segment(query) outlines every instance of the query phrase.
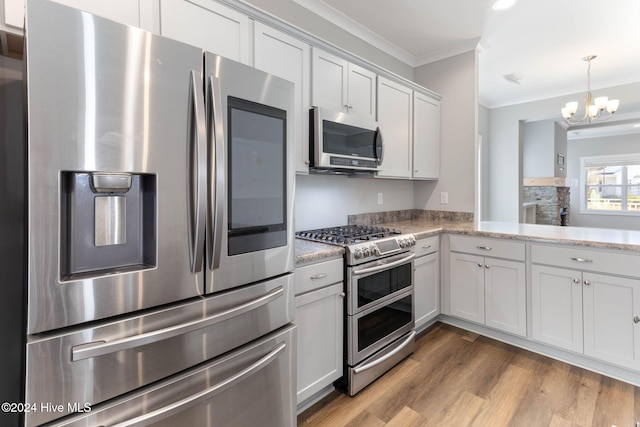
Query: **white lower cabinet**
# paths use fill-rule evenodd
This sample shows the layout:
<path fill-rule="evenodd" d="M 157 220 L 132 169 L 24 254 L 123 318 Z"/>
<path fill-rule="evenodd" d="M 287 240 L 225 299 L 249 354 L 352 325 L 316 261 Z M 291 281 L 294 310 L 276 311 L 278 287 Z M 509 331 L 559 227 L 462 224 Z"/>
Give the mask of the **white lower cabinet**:
<path fill-rule="evenodd" d="M 327 387 L 343 375 L 344 294 L 342 260 L 335 260 L 295 269 L 296 289 L 307 291 L 295 296 L 296 309 L 295 322 L 297 329 L 297 404 L 299 405 Z M 329 286 L 326 282 L 333 282 Z"/>
<path fill-rule="evenodd" d="M 415 248 L 416 256 L 414 264 L 414 300 L 415 326 L 417 330 L 440 314 L 440 289 L 439 240 L 438 236 L 430 238 L 417 240 Z"/>
<path fill-rule="evenodd" d="M 532 265 L 532 316 L 533 338 L 538 341 L 583 354 L 600 360 L 636 370 L 640 370 L 640 304 L 640 280 L 548 266 Z"/>
<path fill-rule="evenodd" d="M 525 258 L 524 244 L 520 242 L 452 235 L 450 240 L 448 297 L 450 315 L 454 316 L 519 336 L 526 336 L 526 297 Z M 502 258 L 484 256 L 484 254 L 492 254 Z M 502 259 L 509 257 L 513 259 Z"/>

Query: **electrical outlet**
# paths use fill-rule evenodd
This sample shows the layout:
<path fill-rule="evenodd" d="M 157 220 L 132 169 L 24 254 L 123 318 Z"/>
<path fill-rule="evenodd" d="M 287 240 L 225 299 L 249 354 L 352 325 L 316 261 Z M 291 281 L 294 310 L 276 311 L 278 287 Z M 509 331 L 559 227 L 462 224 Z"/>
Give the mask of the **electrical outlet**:
<path fill-rule="evenodd" d="M 381 205 L 383 204 L 383 193 L 378 193 L 378 204 Z"/>
<path fill-rule="evenodd" d="M 441 192 L 440 195 L 440 203 L 443 204 L 448 204 L 448 192 Z"/>

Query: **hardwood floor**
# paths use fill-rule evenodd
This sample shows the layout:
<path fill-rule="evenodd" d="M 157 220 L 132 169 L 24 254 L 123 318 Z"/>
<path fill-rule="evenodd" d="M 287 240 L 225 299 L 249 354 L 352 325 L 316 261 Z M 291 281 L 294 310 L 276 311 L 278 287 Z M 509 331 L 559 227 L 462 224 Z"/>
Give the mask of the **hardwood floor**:
<path fill-rule="evenodd" d="M 503 426 L 599 426 L 636 427 L 636 421 L 640 419 L 640 388 L 518 348 L 450 326 L 438 323 L 418 339 L 416 352 L 364 390 L 352 398 L 338 392 L 334 392 L 298 416 L 298 426 L 330 427 L 347 426 L 351 427 L 484 426 L 498 427 Z"/>

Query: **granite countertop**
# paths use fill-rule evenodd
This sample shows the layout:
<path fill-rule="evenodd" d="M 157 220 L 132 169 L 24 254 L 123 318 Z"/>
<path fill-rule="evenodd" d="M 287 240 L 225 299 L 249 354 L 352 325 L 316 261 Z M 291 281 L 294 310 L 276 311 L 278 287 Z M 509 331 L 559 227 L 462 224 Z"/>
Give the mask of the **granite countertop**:
<path fill-rule="evenodd" d="M 341 258 L 345 251 L 343 247 L 339 246 L 305 240 L 296 238 L 295 241 L 295 263 L 297 267 L 304 264 L 328 260 L 335 258 Z"/>
<path fill-rule="evenodd" d="M 379 226 L 398 229 L 405 232 L 414 234 L 417 239 L 429 237 L 441 233 L 448 233 L 511 239 L 544 243 L 556 243 L 606 249 L 616 249 L 640 252 L 640 231 L 563 226 L 487 221 L 477 223 L 471 222 L 454 222 L 417 219 L 384 223 Z"/>
<path fill-rule="evenodd" d="M 554 243 L 604 249 L 625 250 L 640 253 L 640 231 L 578 227 L 566 226 L 566 227 L 547 225 L 487 221 L 476 223 L 470 222 L 422 219 L 402 220 L 385 222 L 376 225 L 414 234 L 417 240 L 445 233 L 508 239 L 542 243 Z M 344 252 L 343 247 L 296 239 L 296 265 L 321 261 L 341 257 Z"/>

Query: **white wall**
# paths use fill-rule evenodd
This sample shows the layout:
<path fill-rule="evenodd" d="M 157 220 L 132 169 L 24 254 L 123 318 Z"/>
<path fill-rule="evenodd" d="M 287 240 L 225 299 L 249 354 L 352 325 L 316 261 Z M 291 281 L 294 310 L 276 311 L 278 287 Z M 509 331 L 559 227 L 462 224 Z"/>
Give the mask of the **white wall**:
<path fill-rule="evenodd" d="M 441 146 L 440 171 L 440 180 L 433 182 L 416 182 L 415 187 L 416 195 L 415 208 L 420 209 L 471 212 L 475 212 L 476 154 L 476 147 L 478 131 L 477 56 L 475 50 L 416 68 L 415 73 L 415 82 L 442 95 L 440 137 Z M 449 204 L 440 204 L 440 192 L 448 192 Z"/>
<path fill-rule="evenodd" d="M 546 177 L 554 177 L 554 172 L 553 158 L 554 154 L 554 140 L 555 136 L 554 127 L 554 121 L 544 120 L 545 121 L 527 122 L 523 124 L 523 177 L 527 178 Z"/>
<path fill-rule="evenodd" d="M 633 154 L 640 153 L 640 133 L 635 134 L 581 139 L 573 139 L 568 141 L 567 160 L 567 177 L 571 183 L 570 220 L 572 226 L 578 226 L 640 230 L 640 217 L 633 216 L 591 214 L 580 214 L 580 157 L 607 155 Z"/>
<path fill-rule="evenodd" d="M 323 227 L 347 225 L 347 215 L 362 213 L 412 209 L 414 205 L 414 190 L 412 181 L 368 178 L 351 178 L 339 175 L 312 175 L 299 175 L 296 178 L 295 207 L 295 227 L 296 231 L 313 229 Z M 378 204 L 378 193 L 383 193 L 383 204 Z"/>
<path fill-rule="evenodd" d="M 522 199 L 521 195 L 522 171 L 522 144 L 520 132 L 520 122 L 526 120 L 543 120 L 555 118 L 561 119 L 560 108 L 572 99 L 581 99 L 585 93 L 577 93 L 538 101 L 491 109 L 490 114 L 489 168 L 490 166 L 489 179 L 485 186 L 489 196 L 489 210 L 487 219 L 499 221 L 519 222 Z M 624 112 L 625 105 L 629 107 L 640 102 L 640 83 L 635 83 L 608 88 L 604 88 L 593 92 L 606 94 L 611 98 L 620 99 L 621 105 L 619 112 Z"/>

